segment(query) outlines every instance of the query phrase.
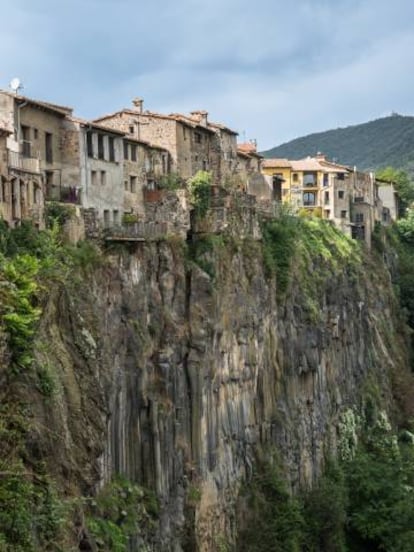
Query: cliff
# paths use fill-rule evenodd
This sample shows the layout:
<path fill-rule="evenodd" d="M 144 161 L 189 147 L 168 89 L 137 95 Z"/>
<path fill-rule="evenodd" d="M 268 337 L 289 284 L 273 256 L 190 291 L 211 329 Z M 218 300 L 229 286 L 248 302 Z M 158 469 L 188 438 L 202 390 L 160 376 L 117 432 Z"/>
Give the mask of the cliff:
<path fill-rule="evenodd" d="M 258 457 L 267 450 L 278 450 L 292 491 L 310 487 L 320 477 L 327 456 L 335 455 L 340 442 L 343 417 L 349 410 L 361 412 L 367 385 L 379 388 L 383 407 L 393 417 L 392 380 L 408 366 L 407 347 L 389 270 L 380 257 L 374 257 L 327 224 L 305 220 L 286 234 L 292 219 L 282 223 L 269 223 L 262 241 L 248 237 L 241 239 L 230 234 L 194 235 L 190 243 L 174 238 L 108 249 L 85 269 L 77 268 L 46 292 L 34 343 L 35 365 L 48 368 L 54 390 L 45 397 L 44 389 L 21 375 L 7 379 L 3 368 L 2 390 L 24 405 L 31 424 L 25 433 L 24 463 L 40 461 L 66 501 L 99 494 L 115 474 L 121 474 L 127 482 L 136 483 L 158 504 L 143 513 L 140 533 L 130 540 L 130 550 L 190 550 L 210 551 L 232 549 L 239 531 L 241 485 L 250 480 Z M 62 538 L 67 550 L 97 550 L 83 512 L 90 508 L 86 498 L 78 503 Z"/>

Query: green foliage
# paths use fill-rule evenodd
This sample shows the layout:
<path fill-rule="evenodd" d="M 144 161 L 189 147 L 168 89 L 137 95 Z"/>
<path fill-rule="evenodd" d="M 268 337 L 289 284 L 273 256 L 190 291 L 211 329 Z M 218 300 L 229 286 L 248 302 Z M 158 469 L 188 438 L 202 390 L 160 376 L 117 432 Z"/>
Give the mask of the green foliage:
<path fill-rule="evenodd" d="M 4 286 L 2 292 L 2 304 L 1 308 L 3 324 L 9 336 L 9 343 L 12 353 L 12 368 L 17 371 L 31 366 L 32 362 L 31 348 L 36 325 L 40 317 L 41 311 L 36 305 L 36 301 L 39 291 L 39 286 L 36 280 L 39 270 L 40 263 L 35 257 L 25 254 L 19 254 L 9 261 L 0 255 L 0 271 L 4 280 Z"/>
<path fill-rule="evenodd" d="M 304 544 L 304 550 L 311 552 L 321 551 L 328 552 L 342 552 L 346 550 L 345 539 L 345 530 L 347 518 L 348 492 L 343 471 L 335 462 L 331 461 L 327 464 L 325 472 L 313 489 L 304 495 Z"/>
<path fill-rule="evenodd" d="M 264 552 L 268 551 L 283 552 L 298 552 L 302 549 L 304 521 L 300 502 L 289 494 L 285 485 L 281 469 L 275 462 L 267 462 L 260 465 L 249 486 L 250 506 L 251 517 L 247 526 L 240 534 L 237 549 L 243 552 Z"/>
<path fill-rule="evenodd" d="M 408 552 L 414 549 L 414 448 L 412 444 L 399 443 L 384 415 L 380 415 L 374 425 L 365 433 L 361 445 L 352 461 L 345 466 L 347 483 L 349 493 L 348 532 L 349 549 L 357 551 L 372 550 L 384 550 Z"/>
<path fill-rule="evenodd" d="M 52 228 L 56 223 L 60 226 L 62 226 L 74 215 L 75 211 L 74 206 L 70 205 L 66 205 L 61 203 L 55 202 L 46 203 L 45 211 L 46 225 L 48 228 Z"/>
<path fill-rule="evenodd" d="M 301 284 L 305 293 L 310 319 L 314 321 L 319 309 L 316 301 L 321 286 L 321 282 L 324 278 L 331 277 L 333 273 L 341 273 L 346 265 L 347 270 L 356 269 L 360 262 L 360 252 L 359 245 L 329 222 L 316 217 L 295 217 L 288 210 L 275 219 L 262 223 L 264 265 L 268 275 L 276 274 L 279 295 L 279 299 L 285 294 L 290 281 L 292 264 L 295 259 L 301 271 L 302 277 Z M 318 261 L 318 270 L 316 274 L 313 268 L 313 264 Z"/>
<path fill-rule="evenodd" d="M 288 214 L 286 215 L 282 214 L 280 218 L 262 223 L 263 245 L 263 258 L 265 269 L 268 275 L 276 274 L 278 289 L 281 295 L 285 293 L 289 283 L 291 263 L 295 250 L 295 245 L 298 239 L 298 235 L 300 222 L 298 218 Z"/>
<path fill-rule="evenodd" d="M 331 159 L 335 159 L 339 162 L 351 166 L 356 166 L 362 170 L 375 170 L 388 165 L 406 170 L 411 174 L 414 167 L 414 118 L 409 116 L 392 115 L 362 124 L 320 132 L 296 139 L 264 152 L 265 157 L 276 158 L 301 159 L 321 151 Z"/>
<path fill-rule="evenodd" d="M 63 503 L 59 500 L 53 487 L 45 476 L 39 477 L 27 472 L 21 462 L 17 462 L 10 465 L 1 466 L 2 470 L 0 474 L 0 550 L 7 552 L 38 552 L 51 549 L 51 544 L 59 541 L 59 534 L 65 520 L 66 513 Z"/>
<path fill-rule="evenodd" d="M 124 213 L 122 217 L 122 224 L 126 225 L 130 224 L 134 224 L 138 222 L 139 221 L 139 217 L 137 214 L 133 213 Z"/>
<path fill-rule="evenodd" d="M 127 550 L 130 539 L 138 535 L 145 536 L 149 534 L 154 530 L 156 517 L 158 513 L 158 504 L 153 494 L 119 476 L 103 488 L 95 500 L 91 502 L 89 508 L 90 512 L 87 519 L 87 524 L 97 543 L 99 550 L 110 550 L 114 552 L 123 552 Z"/>
<path fill-rule="evenodd" d="M 203 218 L 206 214 L 210 206 L 211 200 L 212 173 L 205 171 L 198 171 L 195 176 L 189 179 L 187 183 L 190 194 L 190 198 L 194 208 L 195 215 L 200 218 Z"/>
<path fill-rule="evenodd" d="M 170 173 L 170 174 L 162 176 L 159 180 L 157 184 L 158 188 L 163 190 L 174 191 L 183 187 L 183 181 L 181 177 L 178 173 Z"/>

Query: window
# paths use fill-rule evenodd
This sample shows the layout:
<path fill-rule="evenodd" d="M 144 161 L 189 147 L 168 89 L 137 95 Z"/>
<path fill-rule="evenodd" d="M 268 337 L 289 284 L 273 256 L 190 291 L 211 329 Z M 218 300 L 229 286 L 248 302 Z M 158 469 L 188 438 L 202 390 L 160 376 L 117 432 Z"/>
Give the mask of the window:
<path fill-rule="evenodd" d="M 129 132 L 130 134 L 134 134 L 134 130 L 135 130 L 133 125 L 130 125 L 129 128 Z"/>
<path fill-rule="evenodd" d="M 314 206 L 316 203 L 316 196 L 314 192 L 305 192 L 303 195 L 303 205 L 306 206 Z"/>
<path fill-rule="evenodd" d="M 137 146 L 135 145 L 131 145 L 131 161 L 137 162 Z"/>
<path fill-rule="evenodd" d="M 336 176 L 338 180 L 344 181 L 345 179 L 345 174 L 343 173 L 337 173 Z"/>
<path fill-rule="evenodd" d="M 340 199 L 344 199 L 344 192 L 345 191 L 341 190 L 339 191 L 338 192 L 338 198 Z"/>
<path fill-rule="evenodd" d="M 93 157 L 93 133 L 91 132 L 87 132 L 87 153 L 88 157 Z"/>
<path fill-rule="evenodd" d="M 98 158 L 100 159 L 104 159 L 104 137 L 102 134 L 98 134 Z"/>
<path fill-rule="evenodd" d="M 120 221 L 119 216 L 119 211 L 117 210 L 113 210 L 113 221 L 114 225 L 119 225 Z"/>
<path fill-rule="evenodd" d="M 341 218 L 346 218 L 347 216 L 347 212 L 346 210 L 342 210 L 341 213 Z"/>
<path fill-rule="evenodd" d="M 39 204 L 40 203 L 40 199 L 41 195 L 40 188 L 36 185 L 35 184 L 34 191 L 34 202 L 35 204 Z"/>
<path fill-rule="evenodd" d="M 109 227 L 110 223 L 110 211 L 108 210 L 104 210 L 103 213 L 104 225 L 105 227 Z"/>
<path fill-rule="evenodd" d="M 327 191 L 325 191 L 324 196 L 324 203 L 327 204 L 329 203 L 329 192 Z"/>
<path fill-rule="evenodd" d="M 92 170 L 91 173 L 91 184 L 95 186 L 96 186 L 98 182 L 97 181 L 97 171 Z"/>
<path fill-rule="evenodd" d="M 317 174 L 314 172 L 305 172 L 303 175 L 303 186 L 307 186 L 309 187 L 316 186 L 317 184 Z"/>
<path fill-rule="evenodd" d="M 202 135 L 200 133 L 196 132 L 194 134 L 195 142 L 200 144 L 202 141 Z"/>
<path fill-rule="evenodd" d="M 31 150 L 30 131 L 30 127 L 22 125 L 21 127 L 22 145 L 22 153 L 23 157 L 27 157 L 27 158 L 31 157 Z"/>
<path fill-rule="evenodd" d="M 53 163 L 53 137 L 51 133 L 46 132 L 45 135 L 45 152 L 46 162 L 49 163 Z"/>
<path fill-rule="evenodd" d="M 54 175 L 53 171 L 47 171 L 45 172 L 46 182 L 46 187 L 48 190 L 53 186 L 54 182 Z"/>
<path fill-rule="evenodd" d="M 208 170 L 208 164 L 206 160 L 203 160 L 202 164 L 203 166 L 203 170 L 206 171 Z"/>
<path fill-rule="evenodd" d="M 325 173 L 323 176 L 323 186 L 326 187 L 329 185 L 329 175 Z"/>
<path fill-rule="evenodd" d="M 363 223 L 364 221 L 364 214 L 362 213 L 356 213 L 355 216 L 355 222 L 358 223 Z"/>
<path fill-rule="evenodd" d="M 38 130 L 39 129 L 35 128 L 33 130 L 34 139 L 38 139 Z"/>
<path fill-rule="evenodd" d="M 183 136 L 184 140 L 187 140 L 187 131 L 186 127 L 183 126 Z"/>
<path fill-rule="evenodd" d="M 100 181 L 102 186 L 106 185 L 106 171 L 100 171 Z"/>
<path fill-rule="evenodd" d="M 128 160 L 128 143 L 124 141 L 123 144 L 124 156 L 124 160 Z"/>
<path fill-rule="evenodd" d="M 127 191 L 128 191 L 129 187 L 128 184 L 128 180 L 125 180 L 124 183 L 124 190 Z"/>
<path fill-rule="evenodd" d="M 6 202 L 6 183 L 3 177 L 0 177 L 1 185 L 1 200 L 2 202 Z"/>
<path fill-rule="evenodd" d="M 110 162 L 114 162 L 115 160 L 115 152 L 114 141 L 114 137 L 110 137 L 108 138 L 109 154 L 109 160 Z"/>
<path fill-rule="evenodd" d="M 130 177 L 130 191 L 131 193 L 135 193 L 136 191 L 137 177 L 132 175 Z"/>
<path fill-rule="evenodd" d="M 292 178 L 293 182 L 298 182 L 298 173 L 293 173 Z"/>

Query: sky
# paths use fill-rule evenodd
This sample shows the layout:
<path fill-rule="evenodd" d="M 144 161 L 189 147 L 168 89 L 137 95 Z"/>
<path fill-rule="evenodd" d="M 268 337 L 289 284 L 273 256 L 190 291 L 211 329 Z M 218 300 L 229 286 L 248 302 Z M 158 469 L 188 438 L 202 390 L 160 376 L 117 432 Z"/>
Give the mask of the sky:
<path fill-rule="evenodd" d="M 129 106 L 133 97 L 144 97 L 144 109 L 168 113 L 206 109 L 211 120 L 223 123 L 239 132 L 239 141 L 256 139 L 261 151 L 295 138 L 314 132 L 361 123 L 396 112 L 414 116 L 414 0 L 406 0 L 208 0 L 0 0 L 2 27 L 0 35 L 0 88 L 7 89 L 12 78 L 19 77 L 25 86 L 21 93 L 30 97 L 74 107 L 76 115 L 92 118 Z"/>

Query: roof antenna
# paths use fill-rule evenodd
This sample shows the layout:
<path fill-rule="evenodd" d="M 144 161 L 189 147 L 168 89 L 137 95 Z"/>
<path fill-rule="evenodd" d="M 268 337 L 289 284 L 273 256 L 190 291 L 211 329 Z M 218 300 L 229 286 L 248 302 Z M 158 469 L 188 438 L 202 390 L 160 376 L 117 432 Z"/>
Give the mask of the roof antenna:
<path fill-rule="evenodd" d="M 9 85 L 13 92 L 17 95 L 20 90 L 23 89 L 23 85 L 19 78 L 16 77 L 11 80 L 10 85 Z"/>

